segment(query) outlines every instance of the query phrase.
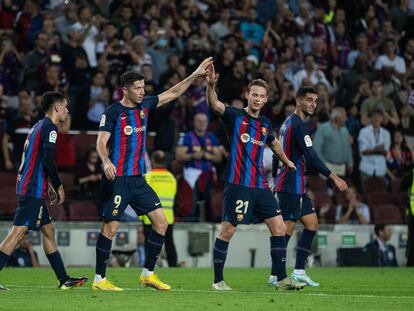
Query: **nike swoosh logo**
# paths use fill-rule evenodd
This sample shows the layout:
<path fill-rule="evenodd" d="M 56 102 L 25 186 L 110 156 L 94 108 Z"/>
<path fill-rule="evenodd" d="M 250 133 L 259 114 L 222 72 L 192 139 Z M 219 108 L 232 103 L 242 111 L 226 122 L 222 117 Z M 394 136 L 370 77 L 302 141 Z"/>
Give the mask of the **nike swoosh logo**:
<path fill-rule="evenodd" d="M 126 116 L 120 118 L 123 120 L 126 119 Z"/>
<path fill-rule="evenodd" d="M 158 206 L 162 203 L 160 202 L 156 203 L 155 202 L 155 206 Z"/>
<path fill-rule="evenodd" d="M 277 213 L 280 213 L 282 211 L 279 209 L 278 208 Z"/>
<path fill-rule="evenodd" d="M 244 122 L 243 120 L 242 124 L 245 125 L 249 125 L 249 123 L 248 122 Z"/>

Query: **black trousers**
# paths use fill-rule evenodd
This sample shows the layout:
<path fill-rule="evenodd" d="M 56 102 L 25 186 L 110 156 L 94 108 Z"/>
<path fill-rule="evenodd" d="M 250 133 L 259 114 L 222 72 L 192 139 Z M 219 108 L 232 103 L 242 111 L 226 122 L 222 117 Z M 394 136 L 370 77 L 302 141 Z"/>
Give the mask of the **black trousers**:
<path fill-rule="evenodd" d="M 409 214 L 408 219 L 408 232 L 407 251 L 407 266 L 414 266 L 414 215 Z"/>
<path fill-rule="evenodd" d="M 173 238 L 173 224 L 170 225 L 169 224 L 165 235 L 165 243 L 164 241 L 167 258 L 168 266 L 171 267 L 177 267 L 177 254 Z M 144 228 L 145 242 L 147 245 L 147 240 L 151 231 L 152 227 L 151 225 L 144 225 Z"/>

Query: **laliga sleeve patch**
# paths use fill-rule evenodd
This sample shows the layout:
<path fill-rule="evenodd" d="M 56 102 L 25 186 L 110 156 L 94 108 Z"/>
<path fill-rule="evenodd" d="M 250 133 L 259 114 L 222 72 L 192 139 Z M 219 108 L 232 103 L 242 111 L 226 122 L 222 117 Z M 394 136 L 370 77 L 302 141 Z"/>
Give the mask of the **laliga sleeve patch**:
<path fill-rule="evenodd" d="M 52 143 L 56 143 L 57 137 L 57 132 L 53 130 L 52 130 L 49 135 L 49 142 Z"/>
<path fill-rule="evenodd" d="M 305 143 L 306 147 L 311 147 L 313 145 L 312 142 L 312 141 L 309 135 L 306 135 L 304 138 Z"/>
<path fill-rule="evenodd" d="M 100 121 L 100 126 L 99 124 L 100 127 L 105 126 L 106 121 L 106 117 L 105 114 L 103 114 Z"/>

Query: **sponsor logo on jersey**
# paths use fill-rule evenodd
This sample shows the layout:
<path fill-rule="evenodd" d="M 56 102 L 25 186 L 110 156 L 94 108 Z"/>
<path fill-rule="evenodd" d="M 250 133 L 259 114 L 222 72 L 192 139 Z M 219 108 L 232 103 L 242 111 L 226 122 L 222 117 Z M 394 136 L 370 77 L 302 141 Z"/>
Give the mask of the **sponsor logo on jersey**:
<path fill-rule="evenodd" d="M 144 132 L 146 129 L 146 127 L 145 126 L 139 127 L 133 127 L 129 125 L 125 126 L 124 130 L 124 134 L 129 136 L 130 135 L 135 132 L 136 133 L 140 132 Z"/>
<path fill-rule="evenodd" d="M 241 134 L 240 138 L 243 143 L 247 143 L 250 139 L 250 135 L 248 133 L 245 133 Z"/>
<path fill-rule="evenodd" d="M 253 137 L 252 139 L 248 133 L 243 133 L 240 137 L 240 138 L 243 143 L 247 143 L 249 142 L 256 145 L 263 146 L 264 146 L 264 142 L 256 140 Z"/>

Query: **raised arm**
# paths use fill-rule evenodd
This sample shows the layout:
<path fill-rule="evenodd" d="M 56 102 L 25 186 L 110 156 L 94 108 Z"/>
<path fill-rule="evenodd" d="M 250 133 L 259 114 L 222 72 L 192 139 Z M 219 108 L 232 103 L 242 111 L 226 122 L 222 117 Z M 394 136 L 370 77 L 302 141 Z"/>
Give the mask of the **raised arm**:
<path fill-rule="evenodd" d="M 210 58 L 206 58 L 192 74 L 186 78 L 169 89 L 158 95 L 158 103 L 157 108 L 158 108 L 174 100 L 180 96 L 186 91 L 193 81 L 199 77 L 204 76 L 206 73 L 207 68 L 213 61 L 212 57 L 208 57 Z"/>
<path fill-rule="evenodd" d="M 216 74 L 215 69 L 213 64 L 211 64 L 207 69 L 207 73 L 206 77 L 207 81 L 207 101 L 209 105 L 214 112 L 219 115 L 223 115 L 225 111 L 225 106 L 222 102 L 218 100 L 217 94 L 215 90 L 216 83 L 218 79 L 218 74 Z"/>
<path fill-rule="evenodd" d="M 111 161 L 108 155 L 108 153 L 107 144 L 111 136 L 111 132 L 101 131 L 98 134 L 96 149 L 102 161 L 105 175 L 110 180 L 111 180 L 115 179 L 116 173 L 116 169 L 114 165 Z"/>

